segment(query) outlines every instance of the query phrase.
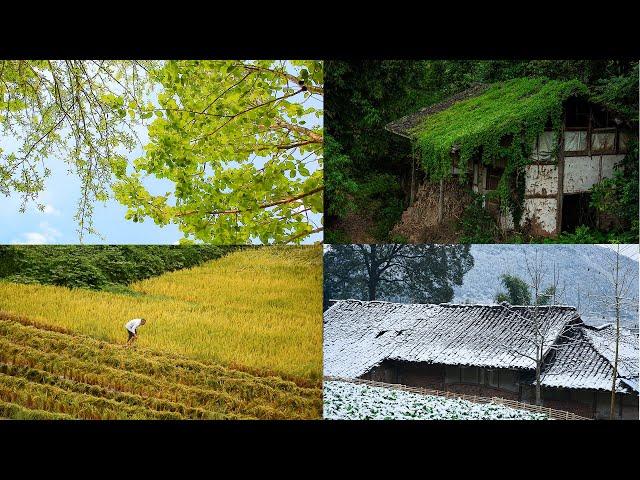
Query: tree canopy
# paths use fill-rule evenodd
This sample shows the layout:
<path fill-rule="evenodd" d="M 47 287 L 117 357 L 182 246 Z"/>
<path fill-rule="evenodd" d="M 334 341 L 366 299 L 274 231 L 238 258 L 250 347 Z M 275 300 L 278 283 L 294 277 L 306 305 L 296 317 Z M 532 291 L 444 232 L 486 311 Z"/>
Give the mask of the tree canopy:
<path fill-rule="evenodd" d="M 512 305 L 532 305 L 532 294 L 529 284 L 516 275 L 504 274 L 500 278 L 504 290 L 497 293 L 494 298 L 496 302 L 506 302 Z M 554 297 L 556 292 L 556 287 L 550 284 L 543 292 L 539 293 L 535 301 L 535 305 L 548 305 Z"/>
<path fill-rule="evenodd" d="M 323 72 L 321 61 L 193 61 L 154 62 L 110 61 L 0 61 L 0 127 L 4 136 L 11 135 L 19 141 L 19 147 L 13 152 L 0 152 L 0 190 L 4 195 L 19 194 L 23 199 L 23 211 L 46 187 L 46 178 L 51 174 L 49 159 L 54 156 L 67 162 L 71 171 L 80 177 L 82 188 L 77 215 L 79 234 L 94 233 L 91 222 L 93 203 L 113 196 L 128 208 L 126 218 L 138 222 L 150 217 L 157 225 L 177 224 L 186 239 L 214 243 L 298 243 L 311 234 L 323 230 L 318 220 L 322 211 L 322 122 Z M 144 180 L 149 177 L 161 179 L 173 186 L 167 192 L 150 192 Z M 137 145 L 144 145 L 144 155 L 132 162 L 127 154 Z M 143 143 L 139 134 L 145 130 L 149 140 Z"/>
<path fill-rule="evenodd" d="M 352 245 L 337 245 L 330 246 L 324 255 L 324 284 L 325 301 L 334 299 L 393 300 L 399 296 L 418 303 L 438 303 L 451 301 L 454 293 L 453 286 L 462 284 L 464 275 L 473 265 L 473 258 L 469 250 L 469 245 L 436 245 L 432 244 L 414 245 L 392 244 Z"/>

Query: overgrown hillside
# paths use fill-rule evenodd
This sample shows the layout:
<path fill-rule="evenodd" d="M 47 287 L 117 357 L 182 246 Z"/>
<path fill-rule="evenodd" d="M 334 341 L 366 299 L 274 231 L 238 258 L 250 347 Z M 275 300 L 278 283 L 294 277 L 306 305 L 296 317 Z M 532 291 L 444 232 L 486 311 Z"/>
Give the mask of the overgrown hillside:
<path fill-rule="evenodd" d="M 166 272 L 196 266 L 232 251 L 238 247 L 222 247 L 206 245 L 33 245 L 24 246 L 0 245 L 0 279 L 21 283 L 36 283 L 63 286 L 71 288 L 85 288 L 117 291 L 132 282 L 159 275 Z"/>
<path fill-rule="evenodd" d="M 72 333 L 59 327 L 47 327 L 35 324 L 29 319 L 0 312 L 0 418 L 21 419 L 268 419 L 321 418 L 322 401 L 320 388 L 305 388 L 276 377 L 258 376 L 227 368 L 214 363 L 190 360 L 182 356 L 158 353 L 146 348 L 129 349 L 122 345 L 102 341 Z"/>
<path fill-rule="evenodd" d="M 0 311 L 25 316 L 43 324 L 62 328 L 111 343 L 123 343 L 127 340 L 123 324 L 131 318 L 144 317 L 148 323 L 140 329 L 139 348 L 184 356 L 201 361 L 211 362 L 261 375 L 274 374 L 305 386 L 319 386 L 322 367 L 322 325 L 320 321 L 322 309 L 322 255 L 320 247 L 260 247 L 240 250 L 200 266 L 173 272 L 132 284 L 126 294 L 42 285 L 28 285 L 0 281 Z"/>

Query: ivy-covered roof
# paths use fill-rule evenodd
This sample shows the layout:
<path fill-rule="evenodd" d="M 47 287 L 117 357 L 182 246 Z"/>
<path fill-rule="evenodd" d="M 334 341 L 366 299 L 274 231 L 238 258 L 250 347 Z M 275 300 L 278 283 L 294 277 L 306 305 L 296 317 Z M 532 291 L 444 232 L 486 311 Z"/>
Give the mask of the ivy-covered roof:
<path fill-rule="evenodd" d="M 471 87 L 456 94 L 439 103 L 433 104 L 423 108 L 416 112 L 389 123 L 385 127 L 386 130 L 404 137 L 410 137 L 412 130 L 423 122 L 425 118 L 448 108 L 460 101 L 475 97 L 486 90 L 490 86 L 486 84 L 476 84 Z"/>
<path fill-rule="evenodd" d="M 485 163 L 490 163 L 498 157 L 515 153 L 515 147 L 530 145 L 551 119 L 554 126 L 559 127 L 563 103 L 568 97 L 579 94 L 587 95 L 587 87 L 578 80 L 563 81 L 525 77 L 488 85 L 477 85 L 439 104 L 428 107 L 415 114 L 398 120 L 386 126 L 389 131 L 411 138 L 422 159 L 424 169 L 438 177 L 450 171 L 451 160 L 450 155 L 453 149 L 459 149 L 461 165 L 474 154 L 480 152 Z M 505 147 L 503 138 L 510 135 L 518 140 Z"/>

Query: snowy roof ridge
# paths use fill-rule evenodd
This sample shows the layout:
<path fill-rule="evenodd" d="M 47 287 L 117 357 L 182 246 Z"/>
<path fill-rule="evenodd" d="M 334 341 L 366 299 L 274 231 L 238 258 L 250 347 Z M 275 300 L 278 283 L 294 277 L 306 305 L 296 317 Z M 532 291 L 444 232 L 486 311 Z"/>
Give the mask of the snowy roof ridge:
<path fill-rule="evenodd" d="M 408 303 L 380 300 L 343 299 L 329 299 L 329 302 L 335 303 L 348 303 L 371 304 L 413 305 L 424 305 L 448 307 L 462 307 L 466 308 L 479 307 L 500 307 L 523 308 L 529 309 L 532 308 L 559 308 L 577 310 L 575 306 L 563 304 L 543 305 L 512 305 L 507 302 L 491 303 L 456 303 L 452 302 L 430 303 Z"/>
<path fill-rule="evenodd" d="M 606 346 L 611 348 L 610 339 L 598 337 L 608 331 L 583 324 L 577 332 L 576 338 L 560 343 L 553 360 L 545 364 L 541 379 L 543 386 L 611 391 L 612 378 L 614 361 L 608 354 Z M 627 329 L 626 336 L 633 337 L 635 341 L 627 341 L 623 337 L 621 345 L 616 384 L 616 391 L 626 393 L 630 390 L 625 385 L 638 392 L 638 336 Z"/>
<path fill-rule="evenodd" d="M 367 301 L 358 300 L 337 302 L 324 314 L 324 375 L 357 378 L 385 360 L 480 366 L 494 368 L 533 369 L 531 347 L 522 340 L 523 336 L 531 333 L 534 326 L 530 320 L 534 307 L 526 306 L 513 308 L 498 304 L 490 305 L 448 304 L 408 304 L 380 301 Z M 574 307 L 551 307 L 537 309 L 548 326 L 546 345 L 550 347 L 567 325 L 581 318 Z"/>
<path fill-rule="evenodd" d="M 640 361 L 638 338 L 638 334 L 630 330 L 620 326 L 618 365 L 617 376 L 621 378 L 629 379 L 637 382 L 639 377 Z M 595 351 L 606 360 L 613 370 L 615 362 L 615 340 L 616 332 L 609 329 L 601 329 L 599 330 L 585 331 L 585 335 Z"/>

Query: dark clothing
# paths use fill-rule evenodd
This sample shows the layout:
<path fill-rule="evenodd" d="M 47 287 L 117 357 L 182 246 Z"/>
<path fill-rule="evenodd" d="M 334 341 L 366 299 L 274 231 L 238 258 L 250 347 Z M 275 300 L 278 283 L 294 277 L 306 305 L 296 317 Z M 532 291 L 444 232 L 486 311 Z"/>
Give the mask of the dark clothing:
<path fill-rule="evenodd" d="M 135 335 L 134 333 L 128 330 L 127 329 L 128 335 L 128 341 L 132 339 Z"/>

